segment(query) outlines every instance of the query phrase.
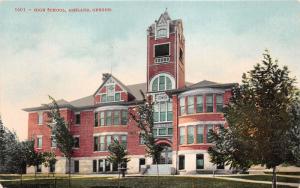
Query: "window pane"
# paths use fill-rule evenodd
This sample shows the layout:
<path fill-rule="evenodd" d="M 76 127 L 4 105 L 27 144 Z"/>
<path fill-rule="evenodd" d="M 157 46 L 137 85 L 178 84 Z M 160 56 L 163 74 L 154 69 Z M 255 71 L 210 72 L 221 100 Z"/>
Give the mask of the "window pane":
<path fill-rule="evenodd" d="M 203 112 L 203 96 L 201 95 L 199 96 L 197 96 L 197 113 L 198 113 L 201 112 L 199 113 Z"/>
<path fill-rule="evenodd" d="M 118 141 L 119 141 L 119 136 L 118 135 L 114 135 L 113 138 L 114 142 L 115 140 Z"/>
<path fill-rule="evenodd" d="M 159 131 L 159 135 L 166 135 L 166 128 L 160 128 Z"/>
<path fill-rule="evenodd" d="M 112 113 L 111 111 L 107 111 L 106 114 L 106 125 L 111 125 Z"/>
<path fill-rule="evenodd" d="M 159 103 L 155 103 L 154 106 L 154 115 L 153 113 L 154 122 L 158 122 L 159 120 Z"/>
<path fill-rule="evenodd" d="M 207 95 L 206 98 L 206 112 L 213 112 L 213 95 Z"/>
<path fill-rule="evenodd" d="M 75 124 L 80 124 L 80 114 L 75 114 Z"/>
<path fill-rule="evenodd" d="M 194 96 L 189 96 L 188 99 L 188 106 L 187 113 L 190 114 L 194 113 Z"/>
<path fill-rule="evenodd" d="M 188 127 L 188 144 L 193 144 L 194 142 L 194 127 L 190 127 L 192 126 Z"/>
<path fill-rule="evenodd" d="M 94 151 L 98 151 L 99 150 L 98 143 L 98 137 L 94 137 Z"/>
<path fill-rule="evenodd" d="M 201 125 L 197 127 L 197 143 L 203 143 L 203 139 L 204 127 Z"/>
<path fill-rule="evenodd" d="M 98 125 L 98 115 L 97 111 L 94 115 L 94 126 L 97 127 Z"/>
<path fill-rule="evenodd" d="M 216 107 L 217 109 L 216 108 L 217 112 L 223 112 L 223 95 L 217 95 L 216 98 Z"/>
<path fill-rule="evenodd" d="M 166 121 L 166 104 L 167 103 L 163 102 L 161 103 L 160 104 L 160 122 L 165 121 Z"/>
<path fill-rule="evenodd" d="M 38 148 L 42 148 L 42 137 L 38 137 L 37 140 L 37 146 Z"/>
<path fill-rule="evenodd" d="M 167 105 L 167 121 L 173 121 L 173 113 L 172 106 L 172 102 L 168 102 Z"/>
<path fill-rule="evenodd" d="M 153 82 L 152 87 L 152 91 L 158 91 L 158 78 L 156 78 Z"/>
<path fill-rule="evenodd" d="M 181 155 L 179 157 L 179 170 L 181 170 L 185 169 L 185 156 Z"/>
<path fill-rule="evenodd" d="M 169 54 L 169 44 L 163 44 L 159 45 L 155 45 L 155 57 L 168 56 Z"/>
<path fill-rule="evenodd" d="M 185 135 L 185 129 L 186 128 L 182 127 L 180 129 L 180 144 L 184 144 L 184 143 L 185 137 L 184 139 Z"/>
<path fill-rule="evenodd" d="M 183 98 L 180 98 L 180 113 L 181 115 L 185 114 L 185 97 L 181 97 Z"/>
<path fill-rule="evenodd" d="M 210 130 L 213 130 L 213 125 L 207 125 L 207 130 L 206 137 L 206 141 L 207 143 L 211 143 L 210 138 L 209 140 L 210 132 L 209 134 Z"/>
<path fill-rule="evenodd" d="M 100 151 L 105 151 L 105 136 L 100 136 Z"/>
<path fill-rule="evenodd" d="M 100 126 L 104 126 L 105 122 L 104 117 L 104 112 L 100 112 Z"/>
<path fill-rule="evenodd" d="M 204 169 L 204 158 L 203 154 L 197 154 L 196 157 L 196 169 Z"/>
<path fill-rule="evenodd" d="M 173 128 L 168 128 L 168 135 L 172 135 L 173 133 Z"/>
<path fill-rule="evenodd" d="M 107 149 L 111 143 L 111 136 L 109 135 L 107 136 L 106 137 L 106 141 Z"/>
<path fill-rule="evenodd" d="M 170 79 L 171 78 L 166 77 L 166 88 L 167 90 L 172 89 L 172 83 Z"/>
<path fill-rule="evenodd" d="M 39 113 L 38 114 L 38 124 L 43 124 L 43 113 L 41 112 Z"/>
<path fill-rule="evenodd" d="M 126 135 L 122 135 L 121 138 L 121 143 L 126 149 L 127 145 L 127 136 Z"/>
<path fill-rule="evenodd" d="M 106 94 L 102 94 L 101 97 L 101 102 L 107 102 L 107 95 Z"/>
<path fill-rule="evenodd" d="M 165 90 L 165 76 L 159 76 L 159 90 L 161 91 Z"/>
<path fill-rule="evenodd" d="M 120 101 L 120 93 L 115 93 L 115 101 Z"/>
<path fill-rule="evenodd" d="M 114 111 L 114 125 L 119 125 L 120 124 L 119 120 L 120 112 L 118 111 Z"/>
<path fill-rule="evenodd" d="M 126 111 L 122 111 L 121 124 L 123 125 L 127 125 L 128 113 L 127 109 Z"/>
<path fill-rule="evenodd" d="M 157 137 L 157 129 L 153 129 L 153 133 L 154 137 Z"/>

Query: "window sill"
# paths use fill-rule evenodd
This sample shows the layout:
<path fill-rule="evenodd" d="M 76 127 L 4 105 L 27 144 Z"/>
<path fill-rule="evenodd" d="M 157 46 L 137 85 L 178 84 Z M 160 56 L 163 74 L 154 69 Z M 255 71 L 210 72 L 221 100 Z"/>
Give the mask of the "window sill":
<path fill-rule="evenodd" d="M 94 126 L 94 128 L 100 128 L 111 127 L 109 128 L 114 127 L 126 127 L 129 125 L 127 124 L 125 125 L 110 125 L 96 126 L 98 127 Z"/>
<path fill-rule="evenodd" d="M 223 114 L 223 112 L 197 112 L 199 113 L 195 113 L 187 114 L 179 115 L 179 117 L 183 117 L 197 115 L 213 114 Z"/>
<path fill-rule="evenodd" d="M 196 143 L 194 144 L 179 144 L 179 146 L 187 147 L 188 146 L 200 146 L 211 145 L 215 145 L 212 143 Z"/>
<path fill-rule="evenodd" d="M 81 148 L 79 148 L 75 147 L 77 148 L 73 148 L 71 149 L 79 150 Z"/>
<path fill-rule="evenodd" d="M 74 124 L 74 126 L 78 126 L 77 127 L 81 125 L 79 124 Z"/>

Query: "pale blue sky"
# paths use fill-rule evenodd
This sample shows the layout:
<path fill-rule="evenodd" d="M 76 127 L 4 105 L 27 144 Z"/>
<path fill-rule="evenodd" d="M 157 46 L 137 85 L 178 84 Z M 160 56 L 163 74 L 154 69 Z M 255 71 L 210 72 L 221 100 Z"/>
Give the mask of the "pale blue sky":
<path fill-rule="evenodd" d="M 126 84 L 144 82 L 146 77 L 146 29 L 167 7 L 171 18 L 183 20 L 186 43 L 186 80 L 195 82 L 206 79 L 218 82 L 240 82 L 241 74 L 251 68 L 255 63 L 259 62 L 264 49 L 268 48 L 273 56 L 279 59 L 279 64 L 289 66 L 293 76 L 300 77 L 300 1 L 264 2 L 254 1 L 244 2 L 223 2 L 219 1 L 209 2 L 162 2 L 158 1 L 146 2 L 24 2 L 16 2 L 0 1 L 0 109 L 5 125 L 16 130 L 22 139 L 27 136 L 27 113 L 20 110 L 23 108 L 37 105 L 48 102 L 47 95 L 51 93 L 56 99 L 63 98 L 72 100 L 92 94 L 101 82 L 101 74 L 110 71 L 110 64 L 113 64 L 113 74 Z M 16 7 L 32 8 L 101 8 L 105 7 L 111 8 L 113 12 L 95 13 L 19 13 L 14 11 Z"/>

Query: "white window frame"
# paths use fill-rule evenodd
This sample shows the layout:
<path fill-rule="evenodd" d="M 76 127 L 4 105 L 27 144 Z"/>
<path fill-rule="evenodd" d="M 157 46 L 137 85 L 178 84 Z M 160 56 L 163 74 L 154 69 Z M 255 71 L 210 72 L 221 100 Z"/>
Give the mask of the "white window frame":
<path fill-rule="evenodd" d="M 55 135 L 51 135 L 50 137 L 51 143 L 51 148 L 56 148 L 57 147 L 57 143 L 56 140 Z M 55 146 L 52 145 L 54 144 L 52 144 L 54 139 Z M 52 139 L 53 139 L 53 140 L 52 140 Z"/>
<path fill-rule="evenodd" d="M 43 112 L 38 112 L 38 125 L 43 125 Z"/>
<path fill-rule="evenodd" d="M 170 74 L 164 73 L 159 74 L 155 75 L 152 79 L 151 78 L 149 90 L 152 92 L 153 92 L 152 87 L 153 83 L 156 78 L 158 79 L 158 86 L 157 84 L 158 89 L 157 87 L 158 90 L 154 92 L 161 92 L 159 89 L 159 77 L 161 76 L 165 76 L 165 89 L 167 84 L 166 81 L 166 77 L 168 77 L 171 81 L 172 86 L 171 89 L 175 89 L 175 81 L 174 76 L 173 78 Z M 161 91 L 166 91 L 164 90 L 163 90 Z"/>
<path fill-rule="evenodd" d="M 172 110 L 173 108 L 173 102 L 170 98 L 170 100 L 161 102 L 157 102 L 156 104 L 158 108 L 158 121 L 153 123 L 160 123 L 164 122 L 164 123 L 168 122 L 172 122 L 174 120 L 168 121 L 168 106 L 171 105 L 172 105 Z M 161 105 L 162 103 L 166 103 L 165 112 L 166 113 L 165 117 L 166 117 L 164 121 L 161 121 L 161 117 L 160 119 L 161 113 Z"/>
<path fill-rule="evenodd" d="M 37 137 L 37 149 L 42 149 L 43 145 L 43 135 L 37 135 L 36 139 Z M 39 139 L 41 139 L 41 145 L 39 148 Z"/>

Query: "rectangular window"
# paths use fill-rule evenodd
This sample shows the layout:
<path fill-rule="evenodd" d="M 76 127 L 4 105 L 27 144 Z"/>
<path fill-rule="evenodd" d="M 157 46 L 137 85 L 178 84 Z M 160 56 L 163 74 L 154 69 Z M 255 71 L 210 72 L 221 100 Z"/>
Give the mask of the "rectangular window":
<path fill-rule="evenodd" d="M 197 143 L 203 143 L 204 141 L 203 137 L 204 138 L 203 132 L 204 134 L 204 127 L 202 125 L 198 125 L 197 128 Z"/>
<path fill-rule="evenodd" d="M 96 135 L 94 138 L 94 151 L 98 151 L 99 149 L 98 142 L 98 138 Z"/>
<path fill-rule="evenodd" d="M 194 127 L 193 126 L 189 126 L 188 129 L 188 136 L 187 134 L 188 138 L 188 144 L 193 144 L 194 142 Z"/>
<path fill-rule="evenodd" d="M 80 114 L 76 114 L 75 117 L 75 124 L 79 125 L 80 123 Z"/>
<path fill-rule="evenodd" d="M 38 114 L 38 124 L 41 125 L 43 124 L 43 114 L 44 113 L 40 112 Z"/>
<path fill-rule="evenodd" d="M 122 135 L 121 138 L 121 143 L 126 149 L 127 147 L 127 136 L 126 135 Z"/>
<path fill-rule="evenodd" d="M 154 115 L 153 113 L 154 122 L 159 122 L 159 103 L 155 103 L 154 106 Z"/>
<path fill-rule="evenodd" d="M 196 106 L 197 113 L 202 113 L 203 111 L 203 96 L 201 95 L 199 96 L 197 96 L 197 108 Z"/>
<path fill-rule="evenodd" d="M 209 124 L 208 126 L 207 124 L 206 138 L 206 143 L 211 143 L 211 140 L 209 139 L 210 135 L 210 130 L 213 130 L 213 125 Z"/>
<path fill-rule="evenodd" d="M 159 128 L 159 135 L 161 136 L 165 136 L 166 134 L 166 128 Z"/>
<path fill-rule="evenodd" d="M 185 113 L 185 97 L 181 97 L 183 98 L 180 98 L 180 115 L 184 115 Z"/>
<path fill-rule="evenodd" d="M 185 168 L 185 156 L 183 155 L 179 155 L 179 170 L 184 170 Z"/>
<path fill-rule="evenodd" d="M 217 95 L 216 98 L 216 111 L 219 112 L 223 112 L 223 95 Z"/>
<path fill-rule="evenodd" d="M 213 112 L 213 95 L 206 95 L 206 112 Z"/>
<path fill-rule="evenodd" d="M 168 135 L 173 135 L 173 128 L 168 128 Z"/>
<path fill-rule="evenodd" d="M 37 148 L 42 148 L 42 136 L 38 136 L 37 139 Z"/>
<path fill-rule="evenodd" d="M 122 113 L 121 118 L 121 124 L 123 125 L 127 125 L 128 117 L 128 111 L 127 110 L 125 111 L 120 112 Z"/>
<path fill-rule="evenodd" d="M 104 112 L 100 112 L 100 126 L 104 126 L 105 125 Z"/>
<path fill-rule="evenodd" d="M 105 136 L 100 136 L 100 151 L 105 151 L 106 147 L 105 149 Z"/>
<path fill-rule="evenodd" d="M 79 160 L 74 160 L 74 171 L 75 173 L 79 173 Z"/>
<path fill-rule="evenodd" d="M 97 160 L 93 160 L 93 172 L 97 172 Z"/>
<path fill-rule="evenodd" d="M 113 115 L 114 114 L 113 120 L 115 122 L 112 124 L 117 125 L 121 124 L 120 123 L 120 111 L 114 111 Z"/>
<path fill-rule="evenodd" d="M 112 136 L 111 135 L 107 135 L 109 136 L 106 136 L 106 142 L 107 150 L 110 144 L 111 144 L 111 140 Z"/>
<path fill-rule="evenodd" d="M 115 93 L 115 101 L 120 101 L 120 93 Z"/>
<path fill-rule="evenodd" d="M 112 121 L 112 112 L 110 111 L 106 111 L 106 124 L 107 126 L 111 125 Z"/>
<path fill-rule="evenodd" d="M 51 135 L 51 147 L 57 147 L 57 145 L 56 140 L 54 135 Z"/>
<path fill-rule="evenodd" d="M 173 101 L 167 103 L 167 121 L 173 121 L 173 111 L 172 106 L 172 102 Z"/>
<path fill-rule="evenodd" d="M 74 137 L 74 148 L 79 148 L 80 146 L 80 141 L 79 137 Z"/>
<path fill-rule="evenodd" d="M 98 161 L 99 166 L 98 167 L 98 172 L 104 172 L 104 160 L 100 159 Z"/>
<path fill-rule="evenodd" d="M 168 56 L 169 56 L 169 44 L 163 44 L 159 45 L 155 45 L 155 57 Z"/>
<path fill-rule="evenodd" d="M 187 107 L 187 114 L 191 114 L 194 113 L 194 96 L 188 96 L 187 104 L 188 102 Z"/>
<path fill-rule="evenodd" d="M 111 171 L 111 163 L 107 160 L 105 160 L 105 170 L 106 172 Z"/>
<path fill-rule="evenodd" d="M 161 103 L 160 104 L 160 122 L 165 121 L 166 121 L 166 104 L 167 103 L 163 102 Z"/>
<path fill-rule="evenodd" d="M 106 94 L 102 94 L 101 97 L 101 102 L 107 102 L 107 95 Z"/>
<path fill-rule="evenodd" d="M 36 166 L 36 171 L 37 173 L 41 173 L 42 171 L 42 165 L 40 164 Z"/>
<path fill-rule="evenodd" d="M 180 144 L 184 144 L 185 140 L 185 127 L 180 127 Z"/>
<path fill-rule="evenodd" d="M 94 126 L 97 127 L 98 125 L 98 114 L 99 113 L 95 112 L 94 117 Z"/>
<path fill-rule="evenodd" d="M 196 157 L 196 169 L 204 169 L 204 158 L 203 154 L 197 154 Z"/>

